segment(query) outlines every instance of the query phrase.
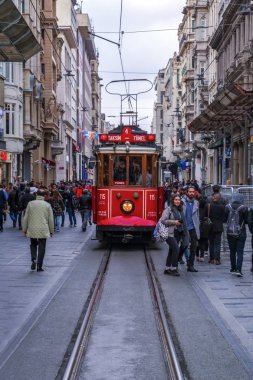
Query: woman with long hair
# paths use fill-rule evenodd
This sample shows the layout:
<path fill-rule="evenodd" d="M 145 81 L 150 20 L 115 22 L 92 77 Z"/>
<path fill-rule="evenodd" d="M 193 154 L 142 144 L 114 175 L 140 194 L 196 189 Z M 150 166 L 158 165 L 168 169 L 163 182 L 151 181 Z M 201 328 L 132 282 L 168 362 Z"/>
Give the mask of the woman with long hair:
<path fill-rule="evenodd" d="M 162 223 L 169 228 L 169 236 L 166 242 L 169 246 L 169 249 L 166 262 L 166 267 L 163 274 L 169 274 L 175 276 L 180 276 L 180 273 L 178 271 L 178 262 L 179 252 L 183 251 L 187 248 L 189 240 L 187 227 L 185 217 L 182 208 L 182 202 L 179 194 L 174 194 L 176 195 L 172 195 L 171 200 L 170 206 L 166 208 L 163 212 L 161 219 Z"/>

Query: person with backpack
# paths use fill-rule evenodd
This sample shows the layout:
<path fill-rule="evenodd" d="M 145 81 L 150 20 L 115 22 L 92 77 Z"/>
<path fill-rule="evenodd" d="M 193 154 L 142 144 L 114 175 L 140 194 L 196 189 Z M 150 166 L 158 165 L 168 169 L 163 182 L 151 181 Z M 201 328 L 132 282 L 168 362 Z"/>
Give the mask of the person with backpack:
<path fill-rule="evenodd" d="M 233 194 L 231 203 L 228 204 L 225 209 L 225 221 L 227 224 L 227 237 L 230 253 L 231 268 L 230 271 L 231 274 L 235 274 L 239 277 L 243 277 L 242 269 L 244 248 L 246 240 L 246 229 L 245 225 L 248 224 L 248 212 L 247 207 L 242 203 L 244 202 L 243 195 L 239 193 Z"/>

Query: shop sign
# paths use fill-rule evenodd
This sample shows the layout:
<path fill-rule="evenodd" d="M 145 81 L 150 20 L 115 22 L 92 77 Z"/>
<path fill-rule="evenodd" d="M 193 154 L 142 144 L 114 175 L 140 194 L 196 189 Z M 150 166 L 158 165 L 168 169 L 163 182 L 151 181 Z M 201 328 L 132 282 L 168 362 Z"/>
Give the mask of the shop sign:
<path fill-rule="evenodd" d="M 12 153 L 6 152 L 8 151 L 0 150 L 0 161 L 5 162 L 11 162 L 12 160 Z"/>
<path fill-rule="evenodd" d="M 251 136 L 250 137 L 250 143 L 253 144 L 253 135 Z"/>

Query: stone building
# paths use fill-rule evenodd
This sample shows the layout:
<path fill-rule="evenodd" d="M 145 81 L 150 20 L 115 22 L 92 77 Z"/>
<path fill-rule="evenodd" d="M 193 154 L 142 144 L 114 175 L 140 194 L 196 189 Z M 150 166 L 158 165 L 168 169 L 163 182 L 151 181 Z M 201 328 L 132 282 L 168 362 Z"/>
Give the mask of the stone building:
<path fill-rule="evenodd" d="M 252 169 L 253 161 L 252 153 L 253 133 L 252 95 L 253 91 L 253 7 L 251 2 L 247 1 L 241 4 L 237 1 L 221 1 L 214 9 L 211 1 L 210 8 L 216 12 L 215 18 L 218 24 L 210 37 L 209 44 L 215 53 L 215 58 L 217 62 L 217 86 L 213 98 L 209 99 L 209 104 L 191 124 L 190 130 L 194 132 L 201 132 L 207 134 L 212 138 L 209 144 L 208 170 L 208 181 L 225 184 L 252 184 L 253 173 Z M 209 74 L 209 87 L 213 86 L 214 79 Z"/>
<path fill-rule="evenodd" d="M 38 145 L 30 143 L 34 136 L 36 141 L 40 141 L 39 126 L 40 122 L 37 111 L 38 107 L 38 95 L 40 87 L 40 79 L 37 73 L 39 66 L 38 59 L 41 48 L 40 43 L 40 5 L 36 2 L 4 0 L 1 4 L 0 21 L 0 115 L 0 182 L 6 183 L 11 182 L 18 182 L 27 171 L 29 176 L 32 169 L 30 159 L 31 150 Z M 34 68 L 30 68 L 33 64 Z"/>

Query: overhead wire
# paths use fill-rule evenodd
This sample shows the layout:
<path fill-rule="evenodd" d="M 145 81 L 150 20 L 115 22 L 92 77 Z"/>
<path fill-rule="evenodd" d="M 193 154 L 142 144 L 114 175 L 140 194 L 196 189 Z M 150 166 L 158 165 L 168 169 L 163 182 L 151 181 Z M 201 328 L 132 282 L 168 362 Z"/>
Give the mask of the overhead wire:
<path fill-rule="evenodd" d="M 122 53 L 122 47 L 123 39 L 122 26 L 123 8 L 123 0 L 121 0 L 120 9 L 120 13 L 119 32 L 119 44 L 118 49 L 121 67 L 126 93 L 126 95 L 128 99 L 128 105 L 131 110 L 133 110 L 133 108 L 131 100 L 129 93 L 129 86 L 127 89 L 126 79 L 123 62 Z"/>

